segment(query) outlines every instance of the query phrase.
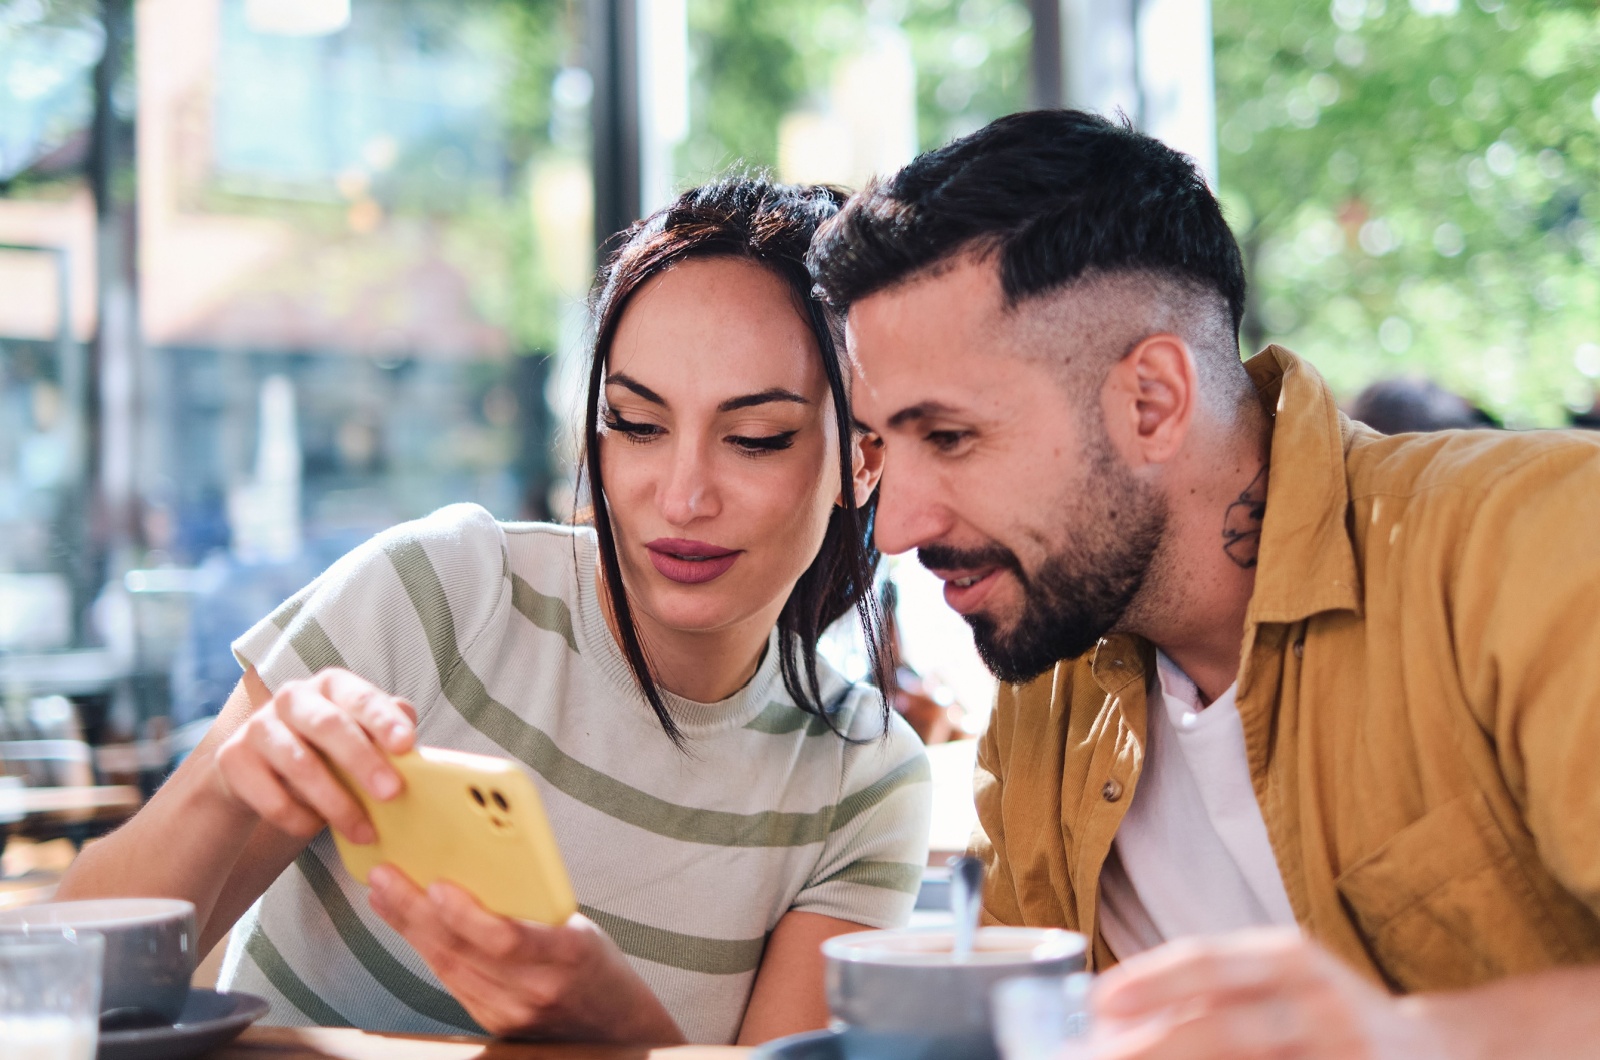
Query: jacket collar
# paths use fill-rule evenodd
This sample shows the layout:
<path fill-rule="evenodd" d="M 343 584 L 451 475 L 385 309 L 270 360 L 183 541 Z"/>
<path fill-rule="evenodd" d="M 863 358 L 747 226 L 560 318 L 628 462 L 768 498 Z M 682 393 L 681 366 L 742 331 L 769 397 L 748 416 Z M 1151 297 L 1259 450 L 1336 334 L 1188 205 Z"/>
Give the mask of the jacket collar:
<path fill-rule="evenodd" d="M 1284 348 L 1272 344 L 1244 364 L 1273 423 L 1266 511 L 1261 534 L 1255 585 L 1247 613 L 1247 623 L 1292 623 L 1323 611 L 1346 610 L 1360 613 L 1360 582 L 1354 548 L 1346 522 L 1349 498 L 1345 456 L 1350 424 L 1339 412 L 1329 387 L 1312 366 Z"/>

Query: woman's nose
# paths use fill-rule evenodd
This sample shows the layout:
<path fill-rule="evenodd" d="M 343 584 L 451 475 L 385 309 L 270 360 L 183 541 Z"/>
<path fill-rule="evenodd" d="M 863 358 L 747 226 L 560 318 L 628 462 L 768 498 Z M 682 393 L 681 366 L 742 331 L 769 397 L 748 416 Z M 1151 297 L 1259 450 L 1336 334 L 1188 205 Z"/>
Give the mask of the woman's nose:
<path fill-rule="evenodd" d="M 679 446 L 675 454 L 660 502 L 663 516 L 672 524 L 681 525 L 697 520 L 714 516 L 720 512 L 720 501 L 708 459 L 696 446 Z"/>

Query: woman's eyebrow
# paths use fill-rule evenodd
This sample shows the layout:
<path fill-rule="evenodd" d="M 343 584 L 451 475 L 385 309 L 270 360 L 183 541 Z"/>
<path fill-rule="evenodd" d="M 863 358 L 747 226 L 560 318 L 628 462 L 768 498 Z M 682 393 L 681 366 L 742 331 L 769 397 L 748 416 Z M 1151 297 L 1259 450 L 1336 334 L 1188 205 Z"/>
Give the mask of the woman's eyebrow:
<path fill-rule="evenodd" d="M 807 405 L 812 403 L 800 394 L 778 387 L 774 387 L 760 392 L 728 399 L 718 405 L 718 412 L 728 412 L 774 402 L 786 402 Z"/>
<path fill-rule="evenodd" d="M 606 385 L 618 385 L 630 391 L 645 400 L 663 407 L 667 406 L 666 400 L 649 388 L 623 373 L 613 373 L 606 378 Z"/>

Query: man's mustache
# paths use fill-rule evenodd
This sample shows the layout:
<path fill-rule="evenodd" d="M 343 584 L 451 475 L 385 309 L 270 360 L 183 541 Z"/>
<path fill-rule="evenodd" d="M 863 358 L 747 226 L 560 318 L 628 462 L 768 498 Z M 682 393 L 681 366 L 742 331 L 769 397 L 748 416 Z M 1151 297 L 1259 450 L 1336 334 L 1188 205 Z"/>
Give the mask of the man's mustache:
<path fill-rule="evenodd" d="M 969 570 L 987 567 L 998 567 L 1011 571 L 1022 583 L 1026 581 L 1020 562 L 1012 551 L 996 543 L 978 548 L 966 549 L 945 545 L 934 544 L 921 547 L 917 551 L 917 558 L 925 567 L 935 570 Z"/>

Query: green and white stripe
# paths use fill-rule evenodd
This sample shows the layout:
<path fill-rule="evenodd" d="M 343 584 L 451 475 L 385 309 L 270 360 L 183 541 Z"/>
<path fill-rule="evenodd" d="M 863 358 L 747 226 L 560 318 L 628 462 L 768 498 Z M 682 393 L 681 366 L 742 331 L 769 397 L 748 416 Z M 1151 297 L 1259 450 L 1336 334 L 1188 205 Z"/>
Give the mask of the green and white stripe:
<path fill-rule="evenodd" d="M 915 737 L 897 718 L 884 739 L 876 697 L 823 668 L 825 697 L 843 703 L 833 719 L 855 739 L 845 741 L 791 703 L 778 674 L 775 641 L 752 682 L 728 701 L 708 705 L 667 698 L 690 743 L 687 755 L 673 748 L 645 703 L 603 618 L 595 590 L 595 545 L 590 532 L 538 524 L 499 524 L 480 508 L 461 504 L 385 533 L 344 559 L 235 643 L 236 654 L 272 688 L 330 666 L 347 667 L 417 706 L 422 743 L 508 757 L 526 765 L 536 777 L 584 913 L 612 937 L 694 1041 L 733 1040 L 769 933 L 786 912 L 801 909 L 874 927 L 901 924 L 908 917 L 926 857 L 928 768 Z M 223 976 L 231 986 L 269 997 L 278 1023 L 344 1024 L 384 1030 L 455 1033 L 477 1027 L 404 941 L 372 913 L 325 833 L 277 880 L 235 930 Z"/>

